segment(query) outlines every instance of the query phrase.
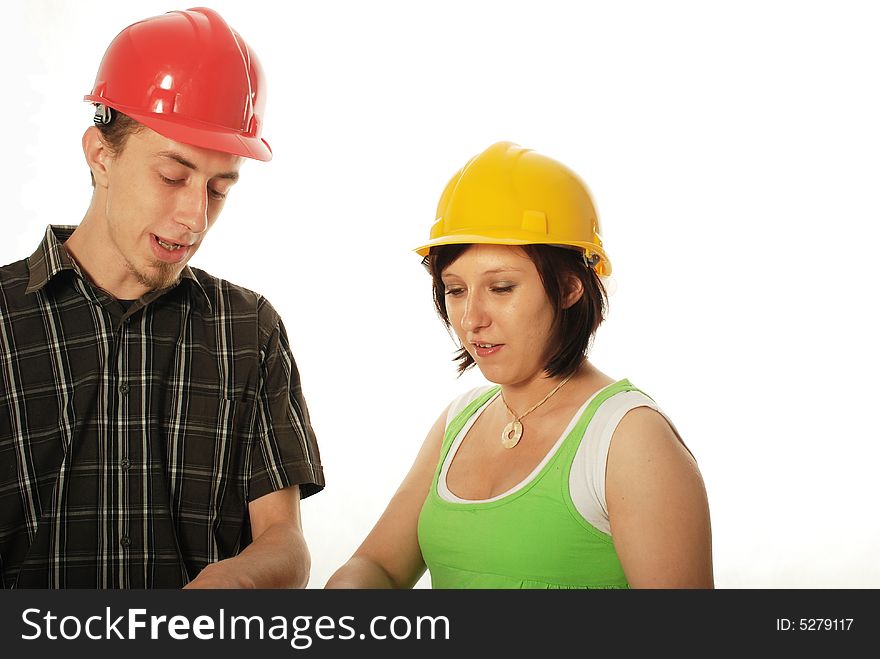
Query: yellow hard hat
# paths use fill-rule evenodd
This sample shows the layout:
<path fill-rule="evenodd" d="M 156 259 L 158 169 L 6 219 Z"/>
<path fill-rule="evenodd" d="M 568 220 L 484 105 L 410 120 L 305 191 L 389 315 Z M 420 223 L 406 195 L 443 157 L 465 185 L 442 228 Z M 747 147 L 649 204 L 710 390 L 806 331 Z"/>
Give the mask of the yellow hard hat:
<path fill-rule="evenodd" d="M 469 243 L 514 245 L 535 244 L 561 245 L 582 249 L 598 275 L 607 276 L 611 274 L 611 265 L 602 247 L 598 218 L 587 186 L 576 173 L 560 162 L 510 142 L 498 142 L 472 158 L 448 183 L 440 199 L 428 242 L 414 250 L 425 257 L 432 246 Z"/>

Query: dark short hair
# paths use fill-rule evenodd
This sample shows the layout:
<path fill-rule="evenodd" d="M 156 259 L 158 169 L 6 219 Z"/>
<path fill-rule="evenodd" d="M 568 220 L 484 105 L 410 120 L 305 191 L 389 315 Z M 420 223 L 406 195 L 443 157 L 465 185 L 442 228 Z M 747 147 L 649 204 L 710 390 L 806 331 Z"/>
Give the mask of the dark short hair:
<path fill-rule="evenodd" d="M 114 156 L 121 153 L 129 136 L 143 129 L 144 125 L 124 114 L 115 110 L 111 110 L 112 114 L 112 120 L 107 124 L 103 124 L 97 126 L 101 134 L 102 139 L 108 146 L 111 152 Z M 94 178 L 90 171 L 92 186 L 94 187 L 95 183 Z"/>
<path fill-rule="evenodd" d="M 536 267 L 554 312 L 552 350 L 544 369 L 550 377 L 565 376 L 573 374 L 589 351 L 594 334 L 605 317 L 608 305 L 607 293 L 599 277 L 586 261 L 582 251 L 542 244 L 529 244 L 520 246 Z M 445 298 L 445 287 L 441 278 L 443 271 L 463 254 L 472 244 L 433 246 L 423 263 L 432 276 L 435 309 L 447 328 L 451 329 Z M 563 305 L 567 282 L 570 275 L 579 279 L 583 287 L 583 293 L 580 299 L 566 310 Z M 457 361 L 459 375 L 472 366 L 475 361 L 463 346 L 456 354 L 452 361 Z"/>

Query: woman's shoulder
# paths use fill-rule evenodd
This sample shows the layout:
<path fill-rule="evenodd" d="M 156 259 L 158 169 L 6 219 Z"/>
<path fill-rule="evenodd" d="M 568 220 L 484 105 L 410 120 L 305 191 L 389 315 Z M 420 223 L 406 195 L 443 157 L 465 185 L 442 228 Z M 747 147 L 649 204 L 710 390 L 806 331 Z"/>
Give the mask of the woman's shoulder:
<path fill-rule="evenodd" d="M 640 390 L 634 389 L 619 397 L 615 407 L 612 450 L 621 459 L 642 462 L 660 458 L 660 454 L 676 455 L 690 463 L 694 463 L 694 458 L 671 419 L 652 398 Z"/>
<path fill-rule="evenodd" d="M 672 420 L 653 397 L 627 378 L 614 381 L 595 392 L 590 400 L 598 399 L 590 428 L 595 434 L 599 434 L 606 438 L 605 449 L 612 443 L 620 448 L 624 445 L 630 446 L 633 454 L 642 454 L 657 444 L 671 446 L 676 449 L 684 449 L 684 453 L 690 453 Z"/>
<path fill-rule="evenodd" d="M 650 394 L 646 392 L 626 377 L 604 388 L 610 395 L 602 402 L 603 414 L 611 419 L 615 437 L 622 436 L 634 436 L 644 441 L 667 441 L 671 438 L 683 444 L 677 429 L 667 414 Z"/>

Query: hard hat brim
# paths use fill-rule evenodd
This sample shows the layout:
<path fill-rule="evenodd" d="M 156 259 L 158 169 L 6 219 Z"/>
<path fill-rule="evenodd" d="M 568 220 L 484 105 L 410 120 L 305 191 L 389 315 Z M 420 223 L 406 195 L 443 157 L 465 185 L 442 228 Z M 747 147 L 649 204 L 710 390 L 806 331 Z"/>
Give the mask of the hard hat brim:
<path fill-rule="evenodd" d="M 483 235 L 463 235 L 446 236 L 431 240 L 413 250 L 422 257 L 426 257 L 429 253 L 431 247 L 446 245 L 469 244 L 492 244 L 514 246 L 521 246 L 531 244 L 544 244 L 581 249 L 586 253 L 597 254 L 601 257 L 595 268 L 598 275 L 607 276 L 611 274 L 611 265 L 603 249 L 594 243 L 574 241 L 563 244 L 556 242 L 538 242 L 534 240 L 525 240 L 521 239 L 488 237 Z"/>
<path fill-rule="evenodd" d="M 110 102 L 100 96 L 86 95 L 83 100 L 95 103 L 101 103 L 119 111 L 167 138 L 181 143 L 262 161 L 270 161 L 273 155 L 270 147 L 266 141 L 259 137 L 249 136 L 193 120 L 182 119 L 179 115 L 174 115 L 174 119 L 170 120 L 161 114 L 140 112 L 135 109 Z"/>

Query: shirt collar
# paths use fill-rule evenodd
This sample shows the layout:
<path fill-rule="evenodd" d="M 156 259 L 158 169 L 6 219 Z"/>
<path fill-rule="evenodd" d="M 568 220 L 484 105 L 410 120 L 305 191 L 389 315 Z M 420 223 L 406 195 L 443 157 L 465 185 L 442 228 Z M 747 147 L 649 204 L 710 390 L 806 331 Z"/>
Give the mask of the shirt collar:
<path fill-rule="evenodd" d="M 29 280 L 26 293 L 33 293 L 42 289 L 57 275 L 66 270 L 73 270 L 79 277 L 85 278 L 78 266 L 63 247 L 63 243 L 71 236 L 77 226 L 57 225 L 48 225 L 43 240 L 32 255 L 28 258 Z M 196 291 L 194 297 L 197 302 L 201 303 L 208 312 L 212 312 L 212 306 L 209 298 L 205 290 L 188 264 L 181 272 L 181 282 L 187 279 L 190 283 L 190 290 Z M 152 291 L 145 296 L 147 301 L 151 301 L 177 287 L 160 291 Z"/>
<path fill-rule="evenodd" d="M 75 226 L 56 226 L 50 225 L 47 229 L 43 239 L 33 254 L 28 258 L 29 280 L 25 293 L 32 293 L 41 289 L 56 275 L 65 270 L 79 270 L 62 246 L 63 242 L 67 240 L 73 232 Z"/>
<path fill-rule="evenodd" d="M 194 300 L 199 304 L 203 305 L 205 311 L 209 314 L 213 312 L 211 301 L 206 291 L 190 267 L 187 264 L 181 272 L 181 282 L 185 280 L 190 281 L 190 290 L 195 292 L 193 296 Z"/>

